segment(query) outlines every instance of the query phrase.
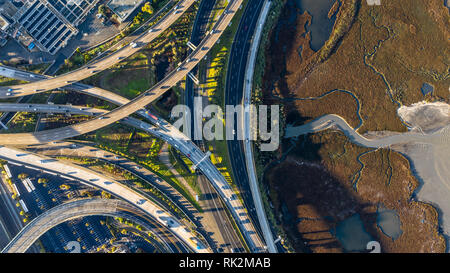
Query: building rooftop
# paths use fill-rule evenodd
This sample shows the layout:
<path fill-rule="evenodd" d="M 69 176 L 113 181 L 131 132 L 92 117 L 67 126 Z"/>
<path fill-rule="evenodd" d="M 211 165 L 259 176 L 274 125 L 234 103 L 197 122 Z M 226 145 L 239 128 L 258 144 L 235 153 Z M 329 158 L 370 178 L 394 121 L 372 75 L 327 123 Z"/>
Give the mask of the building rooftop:
<path fill-rule="evenodd" d="M 84 20 L 89 11 L 97 4 L 99 0 L 32 0 L 25 3 L 13 17 L 21 27 L 20 32 L 25 32 L 31 36 L 34 40 L 33 45 L 44 51 L 54 54 L 62 47 L 64 47 L 69 39 L 78 33 L 76 26 Z"/>

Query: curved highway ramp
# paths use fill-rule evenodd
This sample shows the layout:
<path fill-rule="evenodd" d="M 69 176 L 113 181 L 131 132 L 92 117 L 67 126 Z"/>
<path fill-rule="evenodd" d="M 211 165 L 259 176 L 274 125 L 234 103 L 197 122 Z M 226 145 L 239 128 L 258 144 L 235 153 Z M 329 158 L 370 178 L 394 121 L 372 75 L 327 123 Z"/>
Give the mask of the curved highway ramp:
<path fill-rule="evenodd" d="M 140 224 L 146 227 L 147 225 L 141 221 L 129 216 L 128 212 L 137 210 L 126 202 L 120 200 L 100 199 L 83 199 L 68 203 L 62 204 L 51 209 L 43 213 L 28 223 L 10 242 L 2 251 L 2 253 L 25 253 L 34 243 L 37 240 L 50 229 L 60 224 L 73 219 L 88 216 L 99 216 L 97 215 L 116 217 L 123 217 L 133 221 L 139 221 Z"/>

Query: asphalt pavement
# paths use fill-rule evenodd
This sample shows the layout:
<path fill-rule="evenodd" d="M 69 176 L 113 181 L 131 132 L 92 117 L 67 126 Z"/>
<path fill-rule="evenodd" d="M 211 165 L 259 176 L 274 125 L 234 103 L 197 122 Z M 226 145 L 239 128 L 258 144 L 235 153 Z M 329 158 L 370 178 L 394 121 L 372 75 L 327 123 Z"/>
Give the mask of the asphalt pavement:
<path fill-rule="evenodd" d="M 225 105 L 241 105 L 243 98 L 243 91 L 245 71 L 253 34 L 256 28 L 256 24 L 261 10 L 265 1 L 255 0 L 249 0 L 241 20 L 230 52 L 230 56 L 227 71 L 227 83 L 225 89 Z M 257 229 L 259 234 L 262 234 L 255 208 L 249 185 L 248 176 L 244 154 L 243 141 L 239 140 L 227 140 L 228 151 L 233 171 L 233 178 L 236 183 L 243 198 L 245 206 L 247 207 L 252 221 Z M 235 121 L 235 131 L 238 132 L 238 123 Z M 237 121 L 237 114 L 235 118 Z"/>

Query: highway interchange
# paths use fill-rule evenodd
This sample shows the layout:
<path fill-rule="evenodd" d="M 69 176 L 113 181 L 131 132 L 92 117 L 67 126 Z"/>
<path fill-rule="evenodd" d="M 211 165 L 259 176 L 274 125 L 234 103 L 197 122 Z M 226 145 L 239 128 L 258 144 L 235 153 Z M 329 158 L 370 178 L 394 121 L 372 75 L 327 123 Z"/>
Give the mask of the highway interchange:
<path fill-rule="evenodd" d="M 161 130 L 156 126 L 146 123 L 131 117 L 128 117 L 121 120 L 121 122 L 128 125 L 147 132 L 164 140 L 186 155 L 191 154 L 190 159 L 196 164 L 198 164 L 198 169 L 211 181 L 216 184 L 221 183 L 220 191 L 229 199 L 234 195 L 233 191 L 226 187 L 227 183 L 225 179 L 210 160 L 205 160 L 200 163 L 201 160 L 205 158 L 205 154 L 187 137 L 169 123 L 161 119 L 160 120 L 164 125 L 165 130 Z M 55 113 L 62 112 L 74 114 L 81 113 L 88 115 L 106 111 L 79 106 L 43 104 L 39 105 L 35 104 L 30 106 L 30 104 L 10 104 L 6 109 L 0 108 L 0 111 L 5 111 L 13 109 L 16 111 L 27 112 L 42 112 Z M 128 102 L 129 100 L 109 91 L 89 86 L 78 84 L 74 84 L 69 87 L 70 90 L 78 91 L 83 90 L 83 92 L 109 101 L 115 104 L 123 104 Z M 240 245 L 230 226 L 222 225 L 220 228 L 232 244 L 236 245 L 235 249 L 241 249 Z M 11 77 L 18 78 L 30 78 L 26 72 L 14 70 L 10 68 L 4 68 Z M 228 218 L 224 210 L 217 209 L 217 213 L 213 215 L 221 222 Z M 154 123 L 156 121 L 143 111 L 137 111 L 138 114 Z M 207 200 L 211 207 L 222 207 L 221 202 L 218 203 L 214 200 Z M 240 222 L 246 222 L 246 216 L 241 212 L 237 212 L 238 218 Z M 201 186 L 205 189 L 209 189 L 209 183 L 205 183 Z M 38 77 L 32 77 L 34 80 Z"/>
<path fill-rule="evenodd" d="M 211 251 L 197 238 L 193 237 L 188 228 L 169 212 L 158 206 L 153 202 L 141 194 L 118 182 L 110 179 L 104 176 L 82 167 L 64 162 L 51 158 L 26 152 L 15 148 L 0 147 L 0 158 L 6 159 L 10 162 L 17 164 L 29 166 L 50 172 L 58 175 L 64 178 L 71 179 L 86 184 L 90 185 L 110 193 L 132 204 L 165 226 L 195 252 L 206 253 Z"/>
<path fill-rule="evenodd" d="M 181 65 L 182 69 L 170 73 L 167 77 L 152 88 L 130 102 L 116 96 L 109 100 L 115 100 L 116 104 L 124 105 L 110 112 L 101 114 L 99 118 L 71 126 L 30 134 L 4 134 L 0 136 L 0 144 L 44 143 L 71 137 L 98 129 L 119 120 L 125 121 L 148 130 L 171 143 L 185 154 L 193 153 L 190 160 L 200 162 L 199 167 L 222 197 L 245 237 L 251 251 L 257 252 L 264 251 L 264 247 L 252 224 L 241 215 L 247 215 L 245 207 L 242 212 L 240 202 L 232 197 L 234 193 L 229 188 L 224 178 L 209 160 L 202 161 L 204 154 L 199 148 L 192 144 L 189 139 L 177 130 L 169 130 L 168 134 L 161 133 L 162 131 L 149 125 L 145 128 L 136 120 L 129 121 L 128 115 L 141 109 L 154 100 L 186 76 L 206 54 L 209 49 L 215 44 L 225 28 L 230 22 L 236 9 L 241 5 L 242 1 L 232 1 L 218 20 L 212 31 L 208 32 L 205 38 L 199 45 Z M 0 90 L 6 93 L 13 89 L 11 96 L 21 96 L 32 93 L 42 92 L 71 84 L 72 88 L 88 93 L 95 93 L 100 97 L 106 98 L 105 94 L 100 95 L 104 90 L 76 83 L 72 84 L 74 77 L 77 81 L 86 78 L 116 63 L 121 59 L 134 53 L 140 49 L 131 46 L 117 51 L 95 63 L 95 67 L 99 71 L 87 72 L 93 67 L 87 67 L 74 71 L 69 80 L 64 81 L 66 74 L 60 77 L 44 79 L 40 76 L 40 81 L 34 82 L 30 79 L 35 79 L 36 75 L 16 73 L 16 77 L 28 78 L 31 83 L 18 86 L 6 87 Z M 136 40 L 137 45 L 146 44 L 157 36 L 152 34 L 160 31 L 159 26 L 166 28 L 178 18 L 194 1 L 181 1 L 182 3 L 176 7 L 173 13 L 171 12 L 152 28 L 158 31 L 149 32 Z M 85 109 L 69 106 L 28 105 L 29 110 L 34 111 L 50 112 L 55 111 L 74 112 L 78 111 L 91 114 L 97 110 Z M 5 111 L 16 111 L 20 108 L 16 105 L 4 106 Z M 42 90 L 37 91 L 36 86 L 40 86 Z M 107 96 L 111 93 L 106 91 Z"/>

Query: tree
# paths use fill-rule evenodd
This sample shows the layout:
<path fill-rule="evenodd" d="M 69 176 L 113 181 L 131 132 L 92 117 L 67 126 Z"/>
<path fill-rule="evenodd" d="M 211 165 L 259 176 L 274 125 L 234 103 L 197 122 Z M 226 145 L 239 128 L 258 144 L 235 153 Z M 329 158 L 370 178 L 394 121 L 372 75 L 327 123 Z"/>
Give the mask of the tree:
<path fill-rule="evenodd" d="M 22 173 L 18 175 L 18 178 L 22 180 L 26 179 L 28 176 L 27 174 L 23 173 Z"/>
<path fill-rule="evenodd" d="M 150 15 L 153 14 L 154 11 L 152 6 L 151 6 L 150 2 L 146 2 L 144 6 L 142 8 L 142 12 L 150 14 Z"/>
<path fill-rule="evenodd" d="M 110 199 L 111 198 L 111 194 L 108 193 L 104 191 L 102 191 L 101 194 L 102 198 L 106 199 Z"/>
<path fill-rule="evenodd" d="M 46 184 L 48 181 L 48 179 L 46 178 L 39 178 L 38 181 L 39 184 Z"/>
<path fill-rule="evenodd" d="M 98 9 L 98 13 L 102 15 L 105 15 L 106 13 L 106 8 L 105 4 L 101 4 Z"/>
<path fill-rule="evenodd" d="M 69 67 L 73 66 L 73 62 L 71 60 L 67 59 L 66 58 L 64 62 L 65 64 L 65 65 Z"/>
<path fill-rule="evenodd" d="M 114 14 L 111 16 L 111 20 L 117 22 L 119 22 L 119 19 L 117 15 L 118 14 Z"/>
<path fill-rule="evenodd" d="M 60 185 L 60 189 L 65 190 L 69 190 L 70 188 L 70 186 L 65 184 L 61 184 L 63 185 Z"/>

